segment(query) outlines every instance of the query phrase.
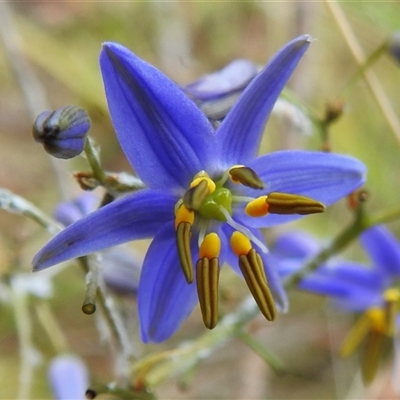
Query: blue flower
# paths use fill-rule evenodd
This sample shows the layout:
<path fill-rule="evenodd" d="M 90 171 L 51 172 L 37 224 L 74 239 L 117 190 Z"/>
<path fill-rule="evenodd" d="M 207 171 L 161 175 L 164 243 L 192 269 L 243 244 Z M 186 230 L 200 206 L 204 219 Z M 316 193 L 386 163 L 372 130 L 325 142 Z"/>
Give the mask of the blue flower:
<path fill-rule="evenodd" d="M 372 262 L 369 266 L 350 261 L 336 260 L 321 266 L 314 272 L 301 280 L 298 287 L 304 290 L 330 297 L 336 306 L 344 310 L 357 312 L 361 314 L 358 320 L 343 343 L 340 354 L 344 357 L 351 355 L 365 338 L 364 359 L 362 366 L 363 378 L 368 383 L 374 378 L 380 357 L 387 339 L 396 337 L 400 329 L 400 315 L 399 311 L 400 291 L 400 242 L 383 226 L 376 226 L 369 229 L 360 235 L 360 243 Z M 303 233 L 290 233 L 279 238 L 273 251 L 273 257 L 281 268 L 281 274 L 285 276 L 298 270 L 304 262 L 318 252 L 318 242 Z M 395 346 L 399 347 L 400 343 L 397 338 Z"/>
<path fill-rule="evenodd" d="M 86 390 L 87 390 L 89 383 L 89 375 L 85 364 L 76 356 L 68 354 L 62 354 L 55 357 L 50 364 L 48 372 L 49 378 L 54 395 L 57 400 L 84 399 Z"/>
<path fill-rule="evenodd" d="M 105 89 L 112 120 L 120 143 L 130 163 L 147 187 L 103 207 L 67 228 L 48 243 L 34 258 L 34 270 L 38 271 L 58 263 L 132 240 L 153 238 L 144 261 L 138 293 L 138 307 L 143 341 L 160 342 L 170 337 L 191 312 L 199 299 L 204 323 L 210 329 L 216 324 L 218 311 L 218 270 L 225 261 L 243 276 L 263 314 L 271 321 L 275 316 L 275 301 L 280 309 L 286 309 L 286 296 L 275 270 L 264 261 L 266 248 L 259 228 L 272 226 L 298 218 L 303 214 L 323 211 L 324 203 L 329 205 L 359 187 L 364 182 L 365 168 L 361 162 L 351 157 L 309 151 L 283 151 L 257 157 L 257 152 L 266 121 L 277 98 L 311 41 L 310 36 L 302 36 L 286 44 L 249 85 L 216 131 L 201 110 L 167 77 L 119 44 L 105 43 L 100 58 Z"/>

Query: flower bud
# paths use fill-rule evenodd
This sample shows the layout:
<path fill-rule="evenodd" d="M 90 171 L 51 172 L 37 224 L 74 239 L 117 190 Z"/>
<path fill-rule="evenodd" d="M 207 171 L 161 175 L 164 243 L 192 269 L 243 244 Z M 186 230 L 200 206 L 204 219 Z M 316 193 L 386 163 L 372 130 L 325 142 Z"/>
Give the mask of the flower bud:
<path fill-rule="evenodd" d="M 62 354 L 54 358 L 50 364 L 48 373 L 49 379 L 54 395 L 57 400 L 84 399 L 85 392 L 89 384 L 88 372 L 85 365 L 78 357 L 67 354 Z"/>
<path fill-rule="evenodd" d="M 397 31 L 388 39 L 387 44 L 387 49 L 390 55 L 399 63 L 400 63 L 400 31 Z"/>
<path fill-rule="evenodd" d="M 46 151 L 54 157 L 64 159 L 70 159 L 80 154 L 84 149 L 87 133 L 90 127 L 90 120 L 86 111 L 80 107 L 69 105 L 53 111 L 44 111 L 37 117 L 33 125 L 33 136 L 35 140 L 43 144 Z"/>

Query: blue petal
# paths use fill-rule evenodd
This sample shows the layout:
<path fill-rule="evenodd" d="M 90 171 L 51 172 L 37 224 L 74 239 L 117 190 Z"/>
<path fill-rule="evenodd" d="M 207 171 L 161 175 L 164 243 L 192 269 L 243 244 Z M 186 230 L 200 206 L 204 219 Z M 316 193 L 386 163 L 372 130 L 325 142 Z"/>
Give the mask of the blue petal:
<path fill-rule="evenodd" d="M 400 278 L 400 243 L 392 233 L 383 226 L 376 226 L 369 229 L 360 236 L 360 240 L 365 250 L 370 257 L 376 269 L 390 278 Z"/>
<path fill-rule="evenodd" d="M 247 196 L 257 197 L 272 192 L 283 192 L 308 196 L 323 203 L 328 206 L 347 195 L 361 186 L 365 180 L 366 169 L 363 163 L 352 157 L 328 153 L 307 151 L 279 151 L 257 158 L 246 165 L 252 168 L 265 183 L 265 190 L 254 190 L 235 185 L 235 190 Z M 249 217 L 239 210 L 235 210 L 235 219 L 239 218 L 244 223 L 254 227 L 267 227 L 301 218 L 296 215 L 280 215 L 270 214 L 264 217 L 256 218 Z"/>
<path fill-rule="evenodd" d="M 174 83 L 158 70 L 136 56 L 123 46 L 113 43 L 105 43 L 100 58 L 100 62 L 107 99 L 114 127 L 121 145 L 128 159 L 138 175 L 150 188 L 169 187 L 175 188 L 186 187 L 195 174 L 206 167 L 215 146 L 213 144 L 215 136 L 211 125 L 203 114 L 191 100 Z"/>
<path fill-rule="evenodd" d="M 55 398 L 59 400 L 83 399 L 89 384 L 89 375 L 86 366 L 78 357 L 67 354 L 62 354 L 53 359 L 49 367 L 48 375 Z"/>
<path fill-rule="evenodd" d="M 297 258 L 303 260 L 317 253 L 321 249 L 316 239 L 314 238 L 306 232 L 302 231 L 292 231 L 281 235 L 276 239 L 273 250 L 274 255 L 279 257 L 286 258 Z"/>
<path fill-rule="evenodd" d="M 178 258 L 173 224 L 169 223 L 158 232 L 150 246 L 143 264 L 138 293 L 138 306 L 142 339 L 145 343 L 149 341 L 161 342 L 169 338 L 189 315 L 198 301 L 195 281 L 188 285 L 185 279 Z M 193 248 L 192 254 L 196 254 Z"/>
<path fill-rule="evenodd" d="M 311 41 L 311 37 L 307 35 L 303 35 L 285 45 L 270 61 L 263 70 L 251 83 L 245 90 L 236 104 L 229 113 L 221 125 L 217 132 L 217 136 L 221 151 L 224 156 L 226 167 L 236 164 L 246 163 L 257 154 L 259 144 L 264 128 L 265 124 L 278 97 L 299 61 L 307 49 Z"/>
<path fill-rule="evenodd" d="M 316 272 L 309 275 L 300 282 L 299 288 L 315 293 L 332 297 L 338 306 L 349 310 L 360 311 L 377 304 L 381 302 L 385 283 L 380 275 L 375 271 L 366 268 L 360 264 L 347 262 L 339 265 L 329 266 L 321 266 Z"/>
<path fill-rule="evenodd" d="M 70 259 L 82 256 L 133 240 L 147 238 L 154 236 L 161 226 L 174 219 L 174 205 L 177 197 L 154 190 L 142 190 L 136 193 L 115 201 L 95 211 L 66 228 L 43 247 L 35 257 L 33 261 L 34 270 L 37 271 Z"/>

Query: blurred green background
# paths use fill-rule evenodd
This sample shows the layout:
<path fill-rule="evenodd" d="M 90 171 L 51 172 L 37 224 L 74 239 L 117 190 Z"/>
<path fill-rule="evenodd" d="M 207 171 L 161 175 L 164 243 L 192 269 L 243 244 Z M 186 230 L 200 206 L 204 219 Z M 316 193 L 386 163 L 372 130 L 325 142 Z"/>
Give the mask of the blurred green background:
<path fill-rule="evenodd" d="M 300 34 L 309 33 L 316 39 L 288 84 L 296 96 L 322 118 L 327 104 L 344 101 L 344 114 L 331 128 L 331 143 L 333 151 L 356 156 L 366 163 L 369 171 L 367 187 L 370 194 L 368 210 L 375 212 L 398 204 L 400 195 L 400 145 L 364 80 L 359 80 L 348 92 L 343 89 L 359 67 L 330 9 L 325 2 L 288 2 L 230 1 L 212 2 L 182 1 L 44 2 L 8 2 L 8 11 L 1 19 L 0 24 L 13 23 L 3 36 L 0 52 L 0 185 L 28 199 L 49 213 L 61 198 L 52 162 L 31 136 L 32 113 L 28 109 L 5 48 L 10 47 L 22 68 L 35 74 L 41 87 L 31 86 L 35 107 L 43 105 L 42 93 L 51 109 L 74 103 L 87 109 L 93 121 L 91 134 L 102 148 L 102 159 L 107 170 L 130 170 L 117 142 L 108 115 L 98 63 L 98 55 L 103 41 L 118 41 L 156 66 L 178 83 L 186 84 L 203 74 L 219 69 L 235 58 L 247 58 L 262 65 L 287 41 Z M 334 353 L 350 324 L 350 318 L 325 307 L 325 301 L 310 295 L 294 293 L 291 312 L 271 324 L 258 317 L 250 326 L 249 331 L 298 373 L 276 376 L 260 357 L 237 339 L 218 349 L 194 371 L 193 379 L 185 390 L 174 381 L 161 386 L 156 393 L 163 399 L 259 399 L 395 398 L 389 385 L 390 367 L 384 367 L 376 382 L 367 390 L 359 383 L 357 359 L 339 360 Z M 82 356 L 90 370 L 93 382 L 107 382 L 114 379 L 114 367 L 109 346 L 102 344 L 97 332 L 95 317 L 83 315 L 80 309 L 84 294 L 84 277 L 75 264 L 56 276 L 54 296 L 50 302 L 72 350 Z M 50 236 L 33 222 L 0 210 L 0 273 L 6 279 L 16 272 L 29 272 L 31 258 Z M 395 31 L 400 29 L 400 2 L 338 2 L 364 52 L 370 54 Z M 15 326 L 15 312 L 9 301 L 4 300 L 0 305 L 2 319 L 0 333 L 0 399 L 10 399 L 18 396 L 19 340 Z M 261 152 L 290 147 L 320 149 L 321 141 L 319 135 L 301 136 L 286 129 L 277 116 L 273 116 L 267 128 Z M 34 343 L 43 357 L 35 371 L 32 399 L 52 398 L 46 376 L 47 363 L 54 355 L 54 348 L 30 306 Z M 400 115 L 400 64 L 385 54 L 373 65 L 373 70 L 399 119 Z M 300 225 L 327 239 L 350 221 L 351 214 L 343 202 L 334 206 L 323 216 L 310 217 Z M 157 351 L 198 335 L 203 329 L 197 310 L 175 337 L 164 345 L 142 347 L 141 352 Z M 84 160 L 58 161 L 63 189 L 72 196 L 80 192 L 72 177 L 73 171 L 85 167 Z M 232 310 L 247 291 L 238 279 L 229 276 L 225 279 L 225 310 Z M 345 254 L 361 258 L 356 245 L 352 246 Z M 124 306 L 134 314 L 134 301 L 123 299 Z M 391 228 L 400 235 L 400 223 L 392 223 Z M 265 232 L 270 239 L 276 232 Z"/>

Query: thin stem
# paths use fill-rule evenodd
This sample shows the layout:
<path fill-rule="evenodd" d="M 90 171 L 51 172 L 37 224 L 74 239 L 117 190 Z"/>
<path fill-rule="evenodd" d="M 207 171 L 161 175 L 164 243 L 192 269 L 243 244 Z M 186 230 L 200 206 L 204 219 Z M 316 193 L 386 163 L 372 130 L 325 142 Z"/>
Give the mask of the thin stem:
<path fill-rule="evenodd" d="M 385 117 L 396 139 L 400 143 L 400 122 L 393 108 L 380 83 L 375 74 L 370 70 L 364 69 L 362 73 L 369 87 L 374 98 Z M 366 64 L 367 58 L 358 42 L 356 37 L 345 15 L 336 0 L 325 0 L 326 4 L 333 16 L 339 28 L 342 33 L 353 56 L 361 68 Z"/>
<path fill-rule="evenodd" d="M 32 328 L 29 310 L 28 309 L 27 293 L 23 287 L 19 282 L 20 276 L 16 276 L 11 282 L 11 286 L 12 290 L 14 311 L 19 344 L 20 362 L 19 379 L 17 399 L 25 400 L 30 398 L 31 390 L 33 381 L 34 367 L 38 364 L 40 355 L 34 347 L 32 341 Z"/>
<path fill-rule="evenodd" d="M 64 353 L 68 351 L 69 347 L 65 336 L 61 328 L 53 314 L 50 308 L 48 303 L 44 301 L 35 301 L 35 307 L 38 318 L 42 326 L 46 332 L 50 341 L 55 349 L 57 353 Z"/>
<path fill-rule="evenodd" d="M 94 142 L 93 141 L 90 137 L 88 137 L 85 143 L 84 151 L 88 162 L 92 170 L 94 178 L 102 184 L 106 183 L 106 175 L 103 170 L 101 166 L 99 158 L 98 151 L 96 151 Z"/>
<path fill-rule="evenodd" d="M 62 229 L 62 226 L 44 213 L 34 205 L 22 197 L 15 194 L 8 190 L 0 188 L 0 209 L 4 209 L 7 211 L 23 215 L 31 219 L 53 234 L 59 233 Z M 103 312 L 109 328 L 120 347 L 121 351 L 128 357 L 132 356 L 133 352 L 130 344 L 129 337 L 119 315 L 115 309 L 112 299 L 107 296 L 101 285 L 99 285 L 97 289 L 97 299 L 100 304 L 102 312 Z M 89 269 L 88 265 L 83 265 L 86 273 Z M 53 274 L 56 274 L 61 270 L 53 269 Z M 84 256 L 78 260 L 85 259 Z"/>

